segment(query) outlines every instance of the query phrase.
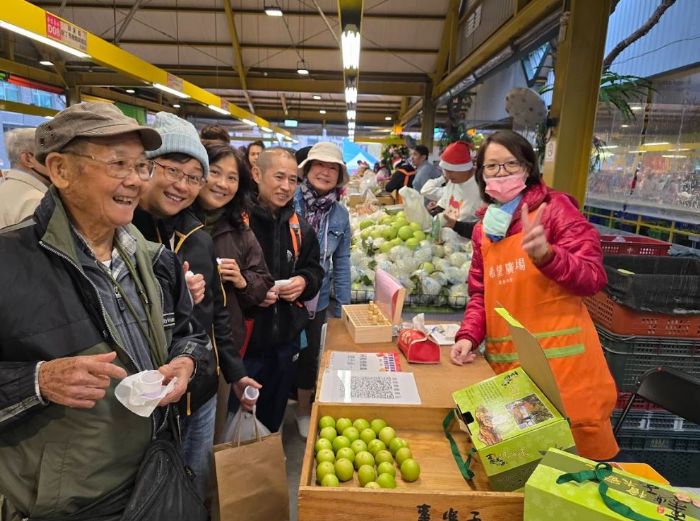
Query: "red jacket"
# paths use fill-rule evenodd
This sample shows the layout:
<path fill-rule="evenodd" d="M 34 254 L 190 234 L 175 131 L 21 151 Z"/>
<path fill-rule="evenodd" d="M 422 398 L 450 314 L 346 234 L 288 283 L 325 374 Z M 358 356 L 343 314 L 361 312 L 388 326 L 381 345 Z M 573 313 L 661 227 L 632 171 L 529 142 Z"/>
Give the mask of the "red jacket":
<path fill-rule="evenodd" d="M 553 249 L 554 255 L 549 261 L 538 267 L 545 276 L 561 285 L 570 292 L 579 296 L 591 296 L 603 289 L 607 282 L 607 278 L 603 263 L 599 234 L 580 212 L 574 199 L 568 195 L 553 190 L 542 183 L 528 188 L 520 204 L 514 214 L 507 236 L 521 232 L 522 228 L 520 213 L 522 204 L 527 203 L 530 211 L 538 208 L 544 202 L 548 203 L 542 214 L 541 220 L 546 232 L 547 239 Z M 483 276 L 484 270 L 481 247 L 482 237 L 482 224 L 478 223 L 472 233 L 473 253 L 471 267 L 468 278 L 469 299 L 461 325 L 455 340 L 466 339 L 472 341 L 475 349 L 485 337 L 484 288 Z M 483 217 L 484 209 L 479 212 L 479 217 Z M 517 310 L 509 310 L 517 317 Z"/>

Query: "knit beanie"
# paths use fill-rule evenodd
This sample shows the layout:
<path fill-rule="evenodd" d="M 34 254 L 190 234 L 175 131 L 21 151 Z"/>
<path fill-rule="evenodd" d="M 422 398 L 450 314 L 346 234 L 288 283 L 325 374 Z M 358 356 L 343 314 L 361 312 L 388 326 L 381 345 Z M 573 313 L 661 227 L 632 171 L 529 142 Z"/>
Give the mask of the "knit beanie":
<path fill-rule="evenodd" d="M 202 167 L 204 178 L 207 178 L 209 170 L 208 154 L 202 143 L 195 127 L 189 122 L 173 114 L 165 112 L 157 113 L 152 127 L 159 133 L 162 139 L 162 145 L 158 149 L 146 152 L 146 156 L 150 159 L 154 159 L 167 154 L 174 153 L 180 153 L 188 155 L 199 161 Z"/>
<path fill-rule="evenodd" d="M 460 140 L 452 143 L 447 146 L 440 157 L 439 166 L 444 169 L 452 171 L 460 171 L 462 172 L 471 170 L 473 167 L 472 156 L 471 158 L 472 149 L 469 143 Z"/>

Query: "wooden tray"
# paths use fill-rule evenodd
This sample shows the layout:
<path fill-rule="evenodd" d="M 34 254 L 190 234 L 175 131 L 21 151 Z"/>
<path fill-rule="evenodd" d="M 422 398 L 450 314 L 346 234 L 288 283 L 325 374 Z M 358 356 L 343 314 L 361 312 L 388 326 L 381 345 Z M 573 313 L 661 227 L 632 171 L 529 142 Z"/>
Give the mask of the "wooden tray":
<path fill-rule="evenodd" d="M 392 342 L 392 327 L 390 324 L 382 325 L 376 325 L 369 322 L 368 316 L 369 304 L 353 304 L 342 306 L 342 318 L 354 342 L 360 344 L 367 343 Z"/>
<path fill-rule="evenodd" d="M 459 512 L 458 519 L 469 520 L 476 511 L 481 519 L 491 521 L 511 521 L 523 518 L 523 495 L 519 493 L 490 492 L 487 479 L 478 461 L 471 466 L 477 476 L 470 482 L 465 481 L 459 472 L 442 429 L 442 422 L 449 409 L 402 406 L 339 405 L 316 403 L 313 407 L 309 434 L 304 456 L 298 499 L 298 517 L 300 521 L 318 521 L 322 520 L 351 521 L 362 519 L 377 521 L 427 519 L 442 519 L 450 510 Z M 408 440 L 414 457 L 421 466 L 421 477 L 414 483 L 404 483 L 397 472 L 397 489 L 360 489 L 356 477 L 338 487 L 322 487 L 315 484 L 314 446 L 317 436 L 318 419 L 325 415 L 355 419 L 361 417 L 370 421 L 375 418 L 382 418 L 397 431 L 397 435 Z M 454 424 L 455 437 L 463 456 L 471 448 L 465 436 Z M 429 517 L 420 518 L 419 513 L 420 508 L 428 511 Z"/>

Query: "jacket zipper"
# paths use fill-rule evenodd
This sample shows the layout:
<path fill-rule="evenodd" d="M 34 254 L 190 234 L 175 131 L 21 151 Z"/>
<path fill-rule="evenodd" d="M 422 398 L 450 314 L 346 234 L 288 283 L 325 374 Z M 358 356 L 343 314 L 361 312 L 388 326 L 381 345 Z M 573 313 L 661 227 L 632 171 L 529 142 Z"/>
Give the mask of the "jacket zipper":
<path fill-rule="evenodd" d="M 44 248 L 70 263 L 85 280 L 87 280 L 91 287 L 92 287 L 100 305 L 100 309 L 106 329 L 111 336 L 115 346 L 127 357 L 132 364 L 134 369 L 138 371 L 138 366 L 131 356 L 116 340 L 117 337 L 115 333 L 111 328 L 106 315 L 105 307 L 98 290 L 94 283 L 82 271 L 76 263 L 69 257 L 63 253 L 40 240 L 39 244 Z M 151 415 L 151 422 L 154 435 L 157 430 L 154 417 Z M 124 305 L 122 301 L 120 305 Z"/>

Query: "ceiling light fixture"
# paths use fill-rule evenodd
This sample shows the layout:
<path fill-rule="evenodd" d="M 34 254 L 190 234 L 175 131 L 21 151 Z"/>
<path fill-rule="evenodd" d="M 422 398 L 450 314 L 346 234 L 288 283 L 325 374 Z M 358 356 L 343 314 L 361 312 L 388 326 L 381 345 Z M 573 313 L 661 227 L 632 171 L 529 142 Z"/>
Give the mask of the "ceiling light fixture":
<path fill-rule="evenodd" d="M 179 104 L 173 104 L 173 108 L 179 109 L 180 107 L 181 109 L 181 105 Z"/>
<path fill-rule="evenodd" d="M 54 65 L 53 62 L 52 62 L 48 60 L 41 60 L 39 63 L 44 66 L 52 66 Z"/>
<path fill-rule="evenodd" d="M 4 28 L 55 48 L 79 58 L 90 58 L 90 55 L 77 49 L 73 48 L 44 36 L 6 22 L 4 21 L 0 21 L 0 27 Z"/>
<path fill-rule="evenodd" d="M 385 119 L 387 121 L 391 121 L 392 119 L 392 117 L 390 116 L 385 116 L 384 120 Z"/>
<path fill-rule="evenodd" d="M 298 120 L 291 119 L 288 119 L 284 120 L 284 125 L 287 127 L 293 128 L 298 127 Z"/>
<path fill-rule="evenodd" d="M 671 143 L 667 142 L 648 142 L 650 143 L 645 143 L 641 145 L 643 146 L 655 146 L 668 145 Z"/>
<path fill-rule="evenodd" d="M 309 75 L 309 71 L 305 62 L 303 59 L 298 62 L 297 67 L 297 74 L 304 76 Z"/>
<path fill-rule="evenodd" d="M 346 69 L 359 69 L 360 47 L 361 47 L 360 36 L 357 26 L 351 24 L 346 27 L 341 36 L 341 42 L 343 61 L 343 67 Z"/>
<path fill-rule="evenodd" d="M 354 130 L 356 126 L 356 122 L 354 121 L 349 121 L 348 124 L 348 130 L 350 130 L 354 131 Z"/>
<path fill-rule="evenodd" d="M 165 92 L 176 96 L 185 99 L 190 97 L 189 95 L 159 83 L 153 83 L 152 85 L 156 88 Z"/>
<path fill-rule="evenodd" d="M 241 119 L 242 122 L 253 127 L 256 127 L 257 125 L 256 123 L 248 119 L 242 118 L 244 119 Z"/>
<path fill-rule="evenodd" d="M 345 97 L 346 103 L 351 104 L 356 104 L 357 102 L 358 92 L 356 87 L 345 87 Z"/>
<path fill-rule="evenodd" d="M 266 133 L 270 133 L 274 132 L 270 128 L 265 126 L 261 126 L 260 129 L 262 131 Z"/>
<path fill-rule="evenodd" d="M 320 95 L 313 95 L 313 99 L 316 100 L 320 100 L 322 99 Z"/>
<path fill-rule="evenodd" d="M 356 118 L 356 110 L 352 109 L 348 109 L 346 114 L 348 120 L 355 120 Z"/>
<path fill-rule="evenodd" d="M 283 15 L 281 8 L 276 5 L 269 5 L 265 4 L 264 7 L 264 11 L 266 15 L 273 17 L 282 17 Z"/>
<path fill-rule="evenodd" d="M 325 114 L 328 112 L 324 109 L 320 109 L 319 112 L 321 114 Z"/>
<path fill-rule="evenodd" d="M 208 107 L 211 110 L 221 114 L 229 116 L 231 112 L 221 107 L 211 104 L 209 104 Z"/>
<path fill-rule="evenodd" d="M 130 94 L 134 94 L 135 92 L 135 90 L 133 89 L 126 89 L 126 93 Z"/>

